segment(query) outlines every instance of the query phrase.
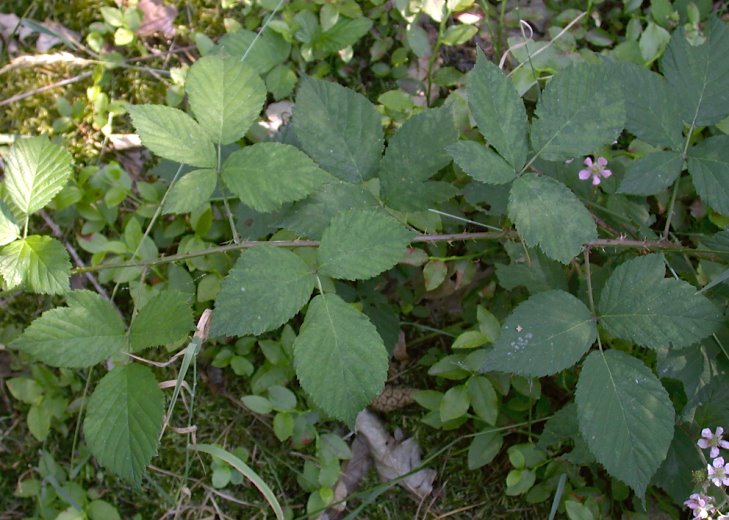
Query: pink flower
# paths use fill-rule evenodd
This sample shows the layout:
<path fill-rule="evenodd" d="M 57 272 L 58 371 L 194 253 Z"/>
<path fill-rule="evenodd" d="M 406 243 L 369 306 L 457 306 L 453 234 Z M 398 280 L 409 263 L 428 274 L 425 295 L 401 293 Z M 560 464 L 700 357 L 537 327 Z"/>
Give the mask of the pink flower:
<path fill-rule="evenodd" d="M 685 506 L 692 510 L 694 519 L 706 519 L 714 512 L 715 508 L 713 504 L 713 497 L 708 496 L 697 493 L 693 493 L 684 503 Z"/>
<path fill-rule="evenodd" d="M 712 462 L 712 464 L 707 466 L 708 472 L 708 478 L 718 487 L 725 486 L 729 486 L 729 464 L 725 464 L 724 457 L 717 457 Z"/>
<path fill-rule="evenodd" d="M 612 174 L 611 170 L 605 168 L 609 161 L 603 157 L 598 157 L 594 164 L 591 157 L 586 157 L 583 163 L 588 167 L 579 171 L 579 178 L 582 180 L 587 180 L 592 177 L 592 185 L 600 185 L 602 178 L 609 178 Z"/>
<path fill-rule="evenodd" d="M 710 457 L 714 458 L 718 457 L 720 448 L 729 449 L 729 441 L 723 440 L 724 429 L 718 426 L 713 434 L 709 428 L 704 428 L 701 433 L 701 438 L 697 443 L 700 448 L 704 449 L 711 448 Z"/>

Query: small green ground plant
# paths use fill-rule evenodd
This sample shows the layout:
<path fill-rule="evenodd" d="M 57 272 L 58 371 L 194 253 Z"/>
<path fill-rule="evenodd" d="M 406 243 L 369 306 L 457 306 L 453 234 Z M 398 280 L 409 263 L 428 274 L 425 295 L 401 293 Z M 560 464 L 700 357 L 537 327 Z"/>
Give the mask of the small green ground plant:
<path fill-rule="evenodd" d="M 448 1 L 398 7 L 386 13 L 378 2 L 269 7 L 261 32 L 236 27 L 216 42 L 197 34 L 200 58 L 179 72 L 179 92 L 164 104 L 115 103 L 114 118 L 125 112 L 135 132 L 159 164 L 135 179 L 119 163 L 76 164 L 64 146 L 43 136 L 17 139 L 5 155 L 0 207 L 0 277 L 5 295 L 46 294 L 41 315 L 7 341 L 10 352 L 34 363 L 31 372 L 6 380 L 11 396 L 28 406 L 27 426 L 34 438 L 46 442 L 54 429 L 72 440 L 82 465 L 63 468 L 44 450 L 35 477 L 19 481 L 16 496 L 37 498 L 36 516 L 46 518 L 111 518 L 118 514 L 107 499 L 75 483 L 90 459 L 137 490 L 171 434 L 183 438 L 184 478 L 204 453 L 213 456 L 210 487 L 215 490 L 253 483 L 277 518 L 317 515 L 348 498 L 334 495 L 343 465 L 353 454 L 339 432 L 353 431 L 359 413 L 384 392 L 403 327 L 420 328 L 439 338 L 416 362 L 431 377 L 410 395 L 425 411 L 421 422 L 440 433 L 467 431 L 466 464 L 473 471 L 500 460 L 505 467 L 504 494 L 544 506 L 550 517 L 609 518 L 661 508 L 674 516 L 685 502 L 697 518 L 720 514 L 726 503 L 723 427 L 729 425 L 727 404 L 729 237 L 729 28 L 719 16 L 693 4 L 653 3 L 646 28 L 602 54 L 584 48 L 578 55 L 506 41 L 518 60 L 510 74 L 476 48 L 473 69 L 465 76 L 446 71 L 435 81 L 439 51 L 474 38 L 474 25 L 454 19 L 473 4 Z M 292 467 L 308 501 L 297 509 L 281 488 L 256 472 L 248 445 L 230 451 L 213 442 L 197 442 L 199 361 L 244 384 L 239 403 L 264 421 L 277 441 L 311 453 Z M 392 104 L 404 91 L 371 102 L 365 94 L 323 78 L 332 69 L 319 64 L 309 75 L 291 65 L 353 60 L 356 41 L 372 31 L 374 15 L 400 20 L 409 51 L 427 66 L 419 88 L 425 106 Z M 104 11 L 105 31 L 120 46 L 137 46 L 134 9 Z M 293 95 L 291 119 L 276 132 L 265 133 L 257 123 L 268 102 Z M 87 258 L 84 263 L 62 233 L 42 234 L 38 218 L 64 223 Z M 600 49 L 603 32 L 577 29 L 577 37 Z M 432 47 L 417 14 L 422 12 L 438 25 Z M 352 519 L 383 492 L 386 485 L 364 495 Z M 93 275 L 94 290 L 72 287 L 72 277 Z M 437 87 L 454 88 L 448 97 L 432 99 Z M 396 71 L 379 67 L 381 80 Z"/>

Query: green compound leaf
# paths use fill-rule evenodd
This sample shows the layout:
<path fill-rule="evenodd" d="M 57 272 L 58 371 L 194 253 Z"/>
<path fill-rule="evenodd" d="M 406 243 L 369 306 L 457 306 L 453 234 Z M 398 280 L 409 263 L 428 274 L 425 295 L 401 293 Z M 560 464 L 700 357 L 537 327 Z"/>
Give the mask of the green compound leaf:
<path fill-rule="evenodd" d="M 683 167 L 683 159 L 680 153 L 669 151 L 660 151 L 648 155 L 632 163 L 629 168 L 617 192 L 638 195 L 654 195 L 670 187 L 680 175 Z"/>
<path fill-rule="evenodd" d="M 52 366 L 74 368 L 89 367 L 124 349 L 127 343 L 125 334 L 126 328 L 116 309 L 109 301 L 90 291 L 74 291 L 67 294 L 68 307 L 60 307 L 44 312 L 41 317 L 32 322 L 22 335 L 13 342 L 12 346 L 33 356 L 40 361 Z"/>
<path fill-rule="evenodd" d="M 639 65 L 622 62 L 610 65 L 622 83 L 625 100 L 626 114 L 626 129 L 645 142 L 660 147 L 666 147 L 681 152 L 684 142 L 682 135 L 683 125 L 678 100 L 674 90 L 663 77 Z"/>
<path fill-rule="evenodd" d="M 674 429 L 674 410 L 668 394 L 654 374 L 639 360 L 620 351 L 610 350 L 604 353 L 596 351 L 588 356 L 583 366 L 577 386 L 575 398 L 577 406 L 580 431 L 590 450 L 611 476 L 621 480 L 633 488 L 638 496 L 643 498 L 648 484 L 668 452 Z"/>
<path fill-rule="evenodd" d="M 606 66 L 587 64 L 577 64 L 568 67 L 556 75 L 545 88 L 536 110 L 536 118 L 532 123 L 531 138 L 532 146 L 536 154 L 543 159 L 555 161 L 568 159 L 593 153 L 595 149 L 614 142 L 622 131 L 626 117 L 623 93 L 619 81 L 611 74 L 612 70 Z"/>
<path fill-rule="evenodd" d="M 67 251 L 59 241 L 48 236 L 33 235 L 24 239 L 18 240 L 0 248 L 0 275 L 4 280 L 7 289 L 23 286 L 35 293 L 50 294 L 61 294 L 69 290 L 69 279 L 71 266 Z"/>
<path fill-rule="evenodd" d="M 151 298 L 133 319 L 129 331 L 129 336 L 131 351 L 136 352 L 150 347 L 173 344 L 185 338 L 194 327 L 192 308 L 188 299 L 183 293 L 173 290 L 163 291 Z"/>
<path fill-rule="evenodd" d="M 89 399 L 87 415 L 83 425 L 87 445 L 100 464 L 138 488 L 141 482 L 146 467 L 157 452 L 158 441 L 164 414 L 164 396 L 151 370 L 147 367 L 136 364 L 117 367 L 103 377 Z"/>
<path fill-rule="evenodd" d="M 477 181 L 489 184 L 505 184 L 512 181 L 516 175 L 514 168 L 505 161 L 502 157 L 495 153 L 485 146 L 473 141 L 459 141 L 447 147 L 448 152 L 459 167 L 467 174 Z"/>
<path fill-rule="evenodd" d="M 190 69 L 186 78 L 186 88 L 191 110 L 200 125 L 215 143 L 224 145 L 232 143 L 244 136 L 261 111 L 266 95 L 266 86 L 253 69 L 230 57 L 213 55 L 200 58 Z"/>
<path fill-rule="evenodd" d="M 294 108 L 293 123 L 296 136 L 305 151 L 325 170 L 343 180 L 350 182 L 360 182 L 374 176 L 378 168 L 384 141 L 381 118 L 374 106 L 364 96 L 337 84 L 312 78 L 305 78 L 299 90 Z"/>
<path fill-rule="evenodd" d="M 603 288 L 598 308 L 600 323 L 610 334 L 646 347 L 657 348 L 670 345 L 674 348 L 686 347 L 693 344 L 715 332 L 722 320 L 722 314 L 706 296 L 698 294 L 693 286 L 683 281 L 665 278 L 665 266 L 662 256 L 653 254 L 627 261 L 615 269 Z"/>
<path fill-rule="evenodd" d="M 511 169 L 521 169 L 526 162 L 527 154 L 527 117 L 524 105 L 512 83 L 497 66 L 486 59 L 482 52 L 477 52 L 477 62 L 469 76 L 468 85 L 468 101 L 470 109 L 480 132 L 487 140 L 512 167 Z"/>
<path fill-rule="evenodd" d="M 240 336 L 248 334 L 258 335 L 278 327 L 293 317 L 308 301 L 315 284 L 316 278 L 309 267 L 299 256 L 287 250 L 264 245 L 252 248 L 241 255 L 223 282 L 217 297 L 211 334 L 216 335 L 235 335 Z"/>
<path fill-rule="evenodd" d="M 415 234 L 405 228 L 398 222 L 381 211 L 359 210 L 350 210 L 333 218 L 329 227 L 323 234 L 318 252 L 319 270 L 322 274 L 336 278 L 354 280 L 371 278 L 392 267 L 403 257 L 408 244 Z"/>
<path fill-rule="evenodd" d="M 5 159 L 5 186 L 10 199 L 15 206 L 25 215 L 29 215 L 46 206 L 63 187 L 71 174 L 71 156 L 62 146 L 52 143 L 44 136 L 18 140 L 10 150 Z"/>
<path fill-rule="evenodd" d="M 454 188 L 445 183 L 424 183 L 452 160 L 446 148 L 457 141 L 458 137 L 450 107 L 442 107 L 437 109 L 428 109 L 412 117 L 402 125 L 390 140 L 382 161 L 380 175 L 384 200 L 389 206 L 402 211 L 416 211 L 426 209 L 436 203 L 451 197 L 455 194 Z"/>
<path fill-rule="evenodd" d="M 255 70 L 258 74 L 263 75 L 277 65 L 285 62 L 289 56 L 291 45 L 270 29 L 263 30 L 260 35 L 252 31 L 242 29 L 227 34 L 221 38 L 214 52 L 221 54 L 227 54 Z"/>
<path fill-rule="evenodd" d="M 566 264 L 580 252 L 583 244 L 598 237 L 596 227 L 588 211 L 571 191 L 561 183 L 549 177 L 527 173 L 515 180 L 509 197 L 508 213 L 527 244 L 532 247 L 538 244 L 547 256 Z"/>
<path fill-rule="evenodd" d="M 9 208 L 0 200 L 0 246 L 3 246 L 15 240 L 20 234 L 20 229 L 16 223 L 13 215 Z"/>
<path fill-rule="evenodd" d="M 388 353 L 380 337 L 369 319 L 333 293 L 316 296 L 311 302 L 299 334 L 294 343 L 294 360 L 297 376 L 303 388 L 326 413 L 349 424 L 353 424 L 356 416 L 382 389 L 387 376 Z"/>
<path fill-rule="evenodd" d="M 173 161 L 203 168 L 214 168 L 217 162 L 215 148 L 206 131 L 194 120 L 188 115 L 180 110 L 166 106 L 149 104 L 136 106 L 128 105 L 127 109 L 131 116 L 133 125 L 143 144 L 154 153 L 163 158 Z"/>
<path fill-rule="evenodd" d="M 281 221 L 280 225 L 312 239 L 319 239 L 329 224 L 333 217 L 343 211 L 350 209 L 379 209 L 379 202 L 365 186 L 336 181 L 325 185 L 310 197 L 294 205 Z"/>
<path fill-rule="evenodd" d="M 698 145 L 690 149 L 688 155 L 688 169 L 697 192 L 705 203 L 718 212 L 725 215 L 729 215 L 729 136 L 723 135 L 708 138 Z"/>
<path fill-rule="evenodd" d="M 554 374 L 572 366 L 589 350 L 597 336 L 596 323 L 589 310 L 580 300 L 568 293 L 560 290 L 555 290 L 536 294 L 517 307 L 503 324 L 500 335 L 493 349 L 489 351 L 481 371 L 494 371 L 507 372 L 529 377 L 540 377 Z"/>
<path fill-rule="evenodd" d="M 279 143 L 258 143 L 232 153 L 224 163 L 222 174 L 222 179 L 228 187 L 243 203 L 259 212 L 270 212 L 278 210 L 285 203 L 303 199 L 333 178 L 322 170 L 305 154 L 293 146 Z"/>
<path fill-rule="evenodd" d="M 170 213 L 179 214 L 191 212 L 207 202 L 213 194 L 217 184 L 217 174 L 215 170 L 211 169 L 201 169 L 192 171 L 186 174 L 175 183 L 169 191 L 165 200 L 163 208 L 163 214 L 168 214 Z"/>
<path fill-rule="evenodd" d="M 708 40 L 700 46 L 692 46 L 687 40 L 683 28 L 678 28 L 674 33 L 661 61 L 662 69 L 668 81 L 672 86 L 681 102 L 682 116 L 685 123 L 696 126 L 706 126 L 717 123 L 729 114 L 729 50 L 729 30 L 721 20 L 714 18 L 709 22 Z"/>

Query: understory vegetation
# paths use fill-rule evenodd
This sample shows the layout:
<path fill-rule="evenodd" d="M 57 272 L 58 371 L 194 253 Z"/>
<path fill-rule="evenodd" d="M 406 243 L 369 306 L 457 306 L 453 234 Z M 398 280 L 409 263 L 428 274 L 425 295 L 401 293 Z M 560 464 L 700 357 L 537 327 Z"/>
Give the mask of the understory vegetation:
<path fill-rule="evenodd" d="M 255 518 L 298 519 L 729 518 L 729 379 L 729 7 L 709 0 L 539 1 L 433 0 L 120 0 L 14 1 L 0 8 L 0 519 Z"/>

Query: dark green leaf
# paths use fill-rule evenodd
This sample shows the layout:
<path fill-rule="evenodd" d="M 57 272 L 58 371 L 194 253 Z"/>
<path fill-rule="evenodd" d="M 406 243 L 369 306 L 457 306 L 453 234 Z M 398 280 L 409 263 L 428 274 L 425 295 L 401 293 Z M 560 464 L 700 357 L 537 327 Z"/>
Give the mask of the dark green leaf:
<path fill-rule="evenodd" d="M 373 105 L 362 95 L 337 84 L 312 78 L 304 78 L 298 93 L 294 110 L 293 123 L 296 135 L 304 150 L 325 170 L 343 180 L 350 182 L 360 182 L 373 176 L 378 168 L 384 140 L 380 116 Z"/>
<path fill-rule="evenodd" d="M 30 354 L 39 360 L 51 366 L 77 368 L 91 366 L 124 349 L 127 343 L 125 332 L 126 327 L 113 305 L 97 294 L 87 291 L 75 291 L 67 294 L 68 307 L 59 307 L 45 312 L 30 325 L 19 338 L 12 343 L 13 347 Z"/>
<path fill-rule="evenodd" d="M 368 404 L 382 390 L 387 374 L 388 357 L 387 352 L 375 328 L 366 317 L 333 293 L 316 296 L 311 302 L 299 335 L 294 343 L 294 362 L 298 378 L 303 388 L 312 398 L 315 403 L 331 416 L 352 424 L 358 412 Z"/>
<path fill-rule="evenodd" d="M 233 335 L 260 334 L 278 327 L 293 317 L 308 301 L 315 284 L 315 276 L 303 260 L 295 254 L 286 250 L 265 245 L 252 248 L 242 254 L 223 282 L 222 287 L 216 298 L 215 312 L 211 331 L 212 335 Z"/>
<path fill-rule="evenodd" d="M 167 290 L 162 292 L 151 298 L 133 319 L 129 331 L 130 345 L 133 353 L 150 347 L 173 344 L 185 338 L 194 327 L 192 309 L 187 297 L 178 291 Z"/>
<path fill-rule="evenodd" d="M 543 92 L 536 110 L 536 118 L 532 121 L 531 138 L 532 146 L 536 154 L 543 159 L 556 161 L 568 159 L 593 153 L 597 148 L 611 143 L 617 139 L 623 128 L 626 116 L 623 92 L 617 79 L 612 75 L 610 67 L 583 63 L 571 66 L 561 71 L 552 79 Z"/>
<path fill-rule="evenodd" d="M 303 199 L 332 178 L 322 170 L 305 154 L 291 145 L 278 143 L 264 142 L 245 147 L 231 154 L 223 165 L 222 179 L 231 191 L 246 205 L 260 212 L 270 212 L 278 210 L 285 203 Z"/>
<path fill-rule="evenodd" d="M 350 210 L 333 218 L 328 229 L 324 232 L 318 252 L 318 256 L 321 273 L 331 277 L 351 280 L 371 278 L 395 265 L 404 255 L 407 246 L 414 234 L 384 212 L 367 210 Z"/>
<path fill-rule="evenodd" d="M 674 501 L 679 504 L 683 503 L 694 490 L 693 473 L 698 470 L 705 470 L 705 465 L 696 447 L 696 440 L 691 438 L 687 433 L 684 428 L 677 426 L 674 432 L 674 437 L 665 459 L 654 476 L 652 483 L 665 490 Z"/>
<path fill-rule="evenodd" d="M 102 465 L 120 477 L 139 487 L 146 467 L 157 452 L 159 434 L 164 413 L 164 397 L 151 370 L 145 366 L 131 364 L 116 368 L 102 378 L 89 399 L 87 413 L 84 425 L 85 438 L 91 452 Z"/>
<path fill-rule="evenodd" d="M 578 409 L 578 420 L 582 436 L 599 462 L 604 465 L 610 475 L 621 480 L 633 488 L 638 496 L 643 498 L 650 480 L 665 458 L 673 437 L 674 419 L 674 410 L 668 394 L 656 377 L 641 361 L 620 351 L 610 350 L 605 352 L 596 351 L 590 354 L 584 364 L 577 386 L 575 397 Z"/>
<path fill-rule="evenodd" d="M 468 86 L 468 98 L 469 106 L 480 132 L 511 166 L 511 169 L 521 169 L 526 162 L 527 154 L 527 117 L 524 105 L 512 83 L 498 67 L 486 59 L 481 51 L 477 51 L 476 65 L 469 75 Z"/>
<path fill-rule="evenodd" d="M 505 160 L 485 146 L 473 141 L 459 141 L 447 147 L 448 152 L 459 167 L 474 179 L 480 182 L 491 184 L 505 184 L 511 181 L 515 178 L 515 170 Z"/>
<path fill-rule="evenodd" d="M 667 147 L 677 151 L 682 150 L 684 140 L 682 136 L 683 124 L 680 114 L 679 102 L 673 89 L 664 78 L 638 65 L 623 62 L 610 65 L 621 80 L 625 99 L 626 113 L 626 128 L 640 139 L 655 146 Z"/>
<path fill-rule="evenodd" d="M 489 352 L 482 370 L 507 372 L 530 377 L 540 377 L 553 374 L 572 366 L 588 351 L 595 340 L 597 334 L 595 322 L 589 310 L 580 300 L 563 291 L 549 291 L 536 294 L 517 307 L 503 324 L 499 338 Z"/>
<path fill-rule="evenodd" d="M 681 101 L 682 116 L 684 123 L 695 126 L 705 126 L 717 123 L 729 114 L 729 50 L 729 30 L 720 19 L 713 17 L 709 23 L 708 40 L 701 46 L 692 46 L 687 39 L 683 28 L 678 28 L 674 33 L 661 61 L 662 69 L 668 81 L 672 85 Z"/>
<path fill-rule="evenodd" d="M 629 260 L 615 269 L 603 289 L 598 307 L 600 323 L 610 334 L 647 347 L 656 348 L 669 345 L 675 348 L 686 347 L 710 335 L 722 322 L 722 315 L 712 302 L 702 295 L 698 295 L 694 287 L 683 281 L 665 278 L 665 268 L 662 256 L 653 254 Z"/>
<path fill-rule="evenodd" d="M 660 151 L 645 156 L 631 164 L 619 188 L 619 193 L 626 193 L 634 195 L 654 195 L 668 188 L 680 176 L 683 165 L 683 158 L 678 152 L 668 151 Z"/>
<path fill-rule="evenodd" d="M 571 191 L 561 183 L 549 177 L 527 173 L 515 180 L 510 194 L 508 212 L 528 246 L 534 246 L 538 244 L 547 256 L 566 264 L 579 254 L 584 243 L 597 238 L 596 226 L 588 211 Z"/>
<path fill-rule="evenodd" d="M 729 135 L 722 135 L 708 138 L 698 145 L 690 149 L 688 155 L 688 168 L 695 187 L 702 200 L 719 213 L 729 216 Z"/>

